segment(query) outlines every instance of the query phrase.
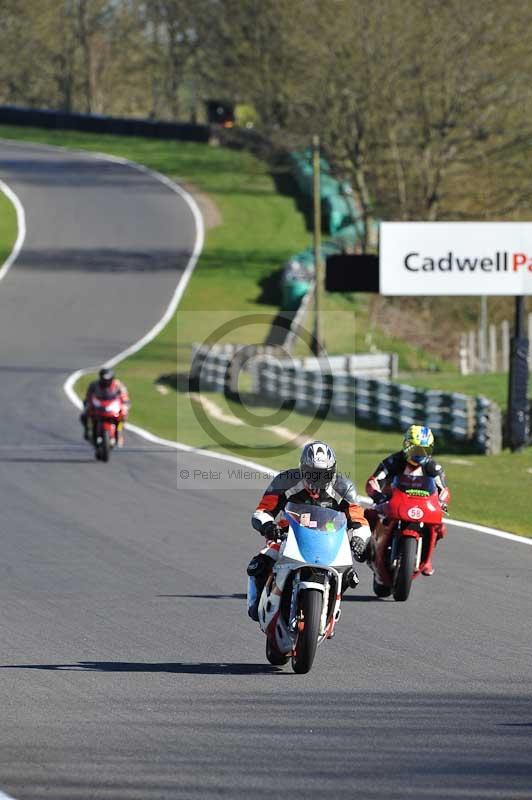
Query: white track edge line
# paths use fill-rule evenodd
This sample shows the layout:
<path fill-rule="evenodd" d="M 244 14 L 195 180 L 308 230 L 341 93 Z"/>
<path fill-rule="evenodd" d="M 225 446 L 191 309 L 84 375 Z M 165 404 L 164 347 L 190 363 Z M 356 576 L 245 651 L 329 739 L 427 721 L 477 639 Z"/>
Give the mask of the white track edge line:
<path fill-rule="evenodd" d="M 162 329 L 176 310 L 193 272 L 202 249 L 204 240 L 204 227 L 203 218 L 197 204 L 192 195 L 166 176 L 145 166 L 122 157 L 82 150 L 74 150 L 64 147 L 32 143 L 37 147 L 70 153 L 78 152 L 89 158 L 98 158 L 128 166 L 151 176 L 182 197 L 189 206 L 195 220 L 197 235 L 193 252 L 181 277 L 168 307 L 159 322 L 135 343 L 107 361 L 105 366 L 113 366 L 136 352 L 152 340 Z M 138 426 L 128 423 L 126 427 L 145 440 L 180 451 L 193 453 L 217 460 L 226 461 L 249 467 L 266 475 L 273 477 L 277 472 L 259 463 L 220 453 L 215 453 L 159 437 Z M 447 522 L 455 527 L 470 529 L 482 533 L 529 545 L 532 545 L 532 540 L 501 530 L 449 518 Z M 82 401 L 72 388 L 79 378 L 98 369 L 94 366 L 76 370 L 66 379 L 63 388 L 69 400 L 78 408 L 82 408 Z M 13 252 L 0 270 L 0 280 L 7 271 L 17 256 L 22 246 L 26 231 L 24 210 L 20 202 L 8 187 L 8 196 L 13 195 L 18 217 L 20 207 L 23 230 L 18 250 Z M 359 501 L 370 504 L 370 498 L 361 496 Z M 14 140 L 2 140 L 11 144 Z M 0 182 L 2 190 L 6 186 Z"/>
<path fill-rule="evenodd" d="M 450 519 L 445 521 L 450 525 L 455 527 L 466 528 L 481 533 L 528 545 L 532 547 L 532 538 L 515 534 L 501 530 L 473 523 Z"/>
<path fill-rule="evenodd" d="M 17 236 L 10 254 L 3 264 L 0 269 L 0 281 L 3 279 L 18 256 L 23 245 L 26 235 L 26 219 L 24 207 L 16 194 L 4 181 L 0 180 L 0 190 L 11 202 L 15 209 L 17 220 Z"/>
<path fill-rule="evenodd" d="M 0 189 L 12 203 L 15 209 L 17 220 L 17 236 L 11 252 L 0 268 L 0 281 L 2 281 L 17 258 L 21 250 L 26 237 L 26 219 L 25 210 L 20 200 L 16 194 L 4 181 L 0 180 Z M 13 796 L 7 794 L 0 790 L 0 800 L 16 800 Z"/>
<path fill-rule="evenodd" d="M 446 518 L 444 523 L 454 527 L 463 528 L 477 532 L 502 538 L 512 541 L 528 545 L 532 545 L 532 538 L 510 533 L 505 531 L 474 523 Z M 371 498 L 367 496 L 358 495 L 358 499 L 361 504 L 371 506 L 373 502 Z"/>
<path fill-rule="evenodd" d="M 201 212 L 193 196 L 165 175 L 147 167 L 124 158 L 103 153 L 93 153 L 89 151 L 78 151 L 90 157 L 98 158 L 127 166 L 149 175 L 165 185 L 184 200 L 188 205 L 193 215 L 196 226 L 196 239 L 192 253 L 168 306 L 161 319 L 139 340 L 107 361 L 104 366 L 114 366 L 140 349 L 155 338 L 168 322 L 176 310 L 191 277 L 204 243 L 204 224 Z M 236 457 L 211 452 L 159 437 L 138 426 L 127 422 L 126 428 L 148 441 L 180 451 L 194 453 L 217 460 L 222 460 L 248 467 L 272 477 L 277 473 L 267 467 L 258 463 Z M 81 409 L 83 404 L 73 387 L 80 377 L 97 370 L 97 365 L 77 370 L 69 375 L 62 387 L 68 398 L 76 407 Z M 52 150 L 57 149 L 67 152 L 72 152 L 65 148 L 46 147 Z"/>

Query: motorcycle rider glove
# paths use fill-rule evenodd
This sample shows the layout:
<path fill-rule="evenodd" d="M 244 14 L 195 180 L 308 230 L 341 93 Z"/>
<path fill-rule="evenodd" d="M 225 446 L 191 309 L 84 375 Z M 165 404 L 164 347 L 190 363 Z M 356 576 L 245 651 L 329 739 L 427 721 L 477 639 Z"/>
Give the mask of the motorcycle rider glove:
<path fill-rule="evenodd" d="M 276 527 L 274 521 L 268 521 L 263 523 L 260 531 L 261 535 L 268 539 L 275 539 L 276 535 Z"/>
<path fill-rule="evenodd" d="M 367 556 L 366 552 L 367 546 L 367 542 L 360 537 L 354 536 L 351 541 L 351 550 L 356 561 L 359 562 L 364 562 Z"/>
<path fill-rule="evenodd" d="M 384 493 L 380 492 L 382 493 L 375 493 L 371 498 L 376 506 L 384 503 L 388 501 L 390 497 Z"/>

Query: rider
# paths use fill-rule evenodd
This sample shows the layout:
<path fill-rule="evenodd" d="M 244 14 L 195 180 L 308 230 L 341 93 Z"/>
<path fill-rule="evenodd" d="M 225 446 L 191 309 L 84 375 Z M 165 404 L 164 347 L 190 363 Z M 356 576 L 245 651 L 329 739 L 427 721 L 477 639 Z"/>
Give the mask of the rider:
<path fill-rule="evenodd" d="M 248 615 L 258 622 L 258 606 L 263 587 L 279 554 L 280 543 L 276 541 L 278 532 L 275 521 L 281 514 L 287 502 L 316 505 L 344 512 L 347 518 L 348 534 L 354 559 L 362 563 L 366 558 L 366 548 L 371 532 L 361 507 L 357 504 L 356 491 L 352 481 L 337 473 L 335 453 L 324 441 L 314 441 L 303 446 L 299 467 L 280 472 L 269 484 L 252 517 L 252 525 L 267 541 L 260 553 L 251 560 L 247 570 L 251 580 L 251 591 L 248 595 Z M 359 581 L 353 568 L 344 578 L 343 592 L 349 586 L 356 587 Z M 287 527 L 286 521 L 279 519 L 279 527 Z"/>
<path fill-rule="evenodd" d="M 99 372 L 99 379 L 89 384 L 83 404 L 84 410 L 80 416 L 80 420 L 84 428 L 84 438 L 89 440 L 88 427 L 88 417 L 87 410 L 92 396 L 94 396 L 100 399 L 120 398 L 122 410 L 122 419 L 125 423 L 129 412 L 130 402 L 128 391 L 124 383 L 117 379 L 112 369 L 104 367 Z M 118 432 L 118 446 L 122 447 L 124 443 L 124 437 L 121 428 Z"/>
<path fill-rule="evenodd" d="M 431 458 L 435 438 L 429 427 L 414 424 L 409 427 L 404 436 L 402 450 L 392 454 L 379 463 L 375 471 L 368 479 L 365 487 L 367 493 L 377 505 L 381 505 L 380 509 L 366 509 L 365 514 L 374 532 L 380 514 L 387 511 L 384 505 L 390 498 L 390 487 L 395 477 L 402 475 L 422 475 L 432 477 L 436 484 L 442 510 L 446 513 L 450 499 L 450 492 L 447 486 L 443 468 Z M 392 533 L 391 528 L 381 536 L 376 544 L 380 553 L 385 553 Z M 446 535 L 446 527 L 443 524 L 436 526 L 437 541 Z M 430 576 L 435 573 L 430 559 L 425 566 L 422 574 Z M 380 582 L 376 574 L 376 581 Z"/>

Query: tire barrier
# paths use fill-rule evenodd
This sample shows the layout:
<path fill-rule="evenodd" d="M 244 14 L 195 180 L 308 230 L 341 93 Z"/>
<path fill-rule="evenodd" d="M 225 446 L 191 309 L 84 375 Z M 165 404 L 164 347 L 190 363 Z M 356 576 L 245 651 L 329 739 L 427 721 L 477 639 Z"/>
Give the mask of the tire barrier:
<path fill-rule="evenodd" d="M 257 396 L 274 400 L 292 401 L 298 411 L 314 413 L 318 409 L 325 407 L 338 417 L 348 417 L 363 426 L 400 431 L 421 420 L 446 441 L 466 445 L 483 454 L 496 454 L 502 450 L 502 425 L 500 408 L 487 398 L 418 388 L 368 376 L 369 367 L 359 363 L 349 371 L 336 362 L 326 372 L 320 367 L 312 369 L 307 365 L 299 365 L 265 357 L 257 359 L 252 364 L 253 391 Z M 367 372 L 364 376 L 355 373 L 359 370 Z"/>
<path fill-rule="evenodd" d="M 322 157 L 320 161 L 320 194 L 322 217 L 322 228 L 324 233 L 335 236 L 347 228 L 353 228 L 354 235 L 357 222 L 361 219 L 362 213 L 349 183 L 339 181 L 332 175 L 329 163 Z M 310 148 L 305 150 L 289 153 L 289 160 L 292 173 L 303 201 L 308 204 L 312 203 L 313 191 L 313 175 L 312 152 Z M 356 242 L 354 236 L 352 243 Z"/>

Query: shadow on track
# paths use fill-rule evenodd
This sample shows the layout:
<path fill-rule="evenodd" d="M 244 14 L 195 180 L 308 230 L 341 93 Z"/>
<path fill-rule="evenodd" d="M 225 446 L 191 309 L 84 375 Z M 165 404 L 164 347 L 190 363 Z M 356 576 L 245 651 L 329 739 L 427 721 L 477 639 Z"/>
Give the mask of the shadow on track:
<path fill-rule="evenodd" d="M 362 594 L 356 595 L 357 594 L 351 595 L 347 594 L 342 597 L 342 602 L 382 602 L 382 599 L 374 595 L 360 595 Z"/>
<path fill-rule="evenodd" d="M 232 594 L 166 594 L 156 595 L 160 598 L 180 598 L 203 599 L 227 599 L 246 600 L 246 593 L 234 593 Z M 382 599 L 372 595 L 344 595 L 342 602 L 382 602 Z"/>
<path fill-rule="evenodd" d="M 246 594 L 242 593 L 234 593 L 232 594 L 166 594 L 156 595 L 160 598 L 181 598 L 204 599 L 231 599 L 246 600 Z"/>
<path fill-rule="evenodd" d="M 188 251 L 178 251 L 153 248 L 149 251 L 112 248 L 94 248 L 90 250 L 69 248 L 55 249 L 49 248 L 36 250 L 25 249 L 16 263 L 18 269 L 36 270 L 101 273 L 138 273 L 173 272 L 184 269 L 189 257 Z"/>
<path fill-rule="evenodd" d="M 62 463 L 67 464 L 77 464 L 94 463 L 94 457 L 78 458 L 79 459 L 71 458 L 41 457 L 0 457 L 0 463 L 51 463 L 58 464 Z"/>
<path fill-rule="evenodd" d="M 34 455 L 30 453 L 24 456 L 24 450 L 38 450 L 38 447 L 31 446 L 19 448 L 23 451 L 18 454 L 10 455 L 3 455 L 3 451 L 16 450 L 16 446 L 0 446 L 0 463 L 45 464 L 63 464 L 67 465 L 76 464 L 95 464 L 94 453 L 86 447 L 78 446 L 67 447 L 57 446 L 45 447 L 42 449 L 51 451 L 72 450 L 78 451 L 83 449 L 83 453 L 76 457 L 57 455 Z M 170 448 L 144 447 L 146 448 L 128 448 L 126 445 L 119 453 L 130 454 L 173 454 L 175 457 L 175 451 Z"/>
<path fill-rule="evenodd" d="M 525 728 L 529 727 L 532 728 L 532 722 L 525 722 L 523 723 L 501 723 L 499 724 L 503 727 L 510 727 Z"/>
<path fill-rule="evenodd" d="M 237 676 L 261 674 L 285 674 L 282 669 L 267 664 L 211 662 L 165 662 L 157 663 L 141 662 L 82 661 L 70 664 L 36 664 L 0 665 L 0 669 L 20 669 L 54 671 L 83 671 L 127 673 L 163 673 L 205 675 L 230 675 Z"/>

